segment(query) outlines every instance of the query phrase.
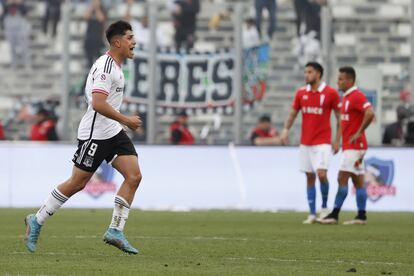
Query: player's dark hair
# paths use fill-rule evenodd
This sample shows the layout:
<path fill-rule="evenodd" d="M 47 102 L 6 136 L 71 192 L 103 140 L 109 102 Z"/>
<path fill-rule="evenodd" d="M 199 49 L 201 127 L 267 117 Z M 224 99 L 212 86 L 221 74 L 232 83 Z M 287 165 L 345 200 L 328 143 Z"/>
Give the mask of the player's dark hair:
<path fill-rule="evenodd" d="M 252 18 L 247 18 L 245 21 L 245 23 L 250 24 L 255 24 L 255 20 Z"/>
<path fill-rule="evenodd" d="M 356 80 L 356 73 L 354 68 L 350 66 L 343 66 L 345 67 L 341 67 L 339 70 L 340 73 L 344 73 L 350 78 L 354 81 Z"/>
<path fill-rule="evenodd" d="M 126 31 L 130 30 L 131 31 L 132 31 L 132 27 L 131 26 L 128 22 L 121 20 L 120 20 L 111 24 L 107 29 L 105 33 L 108 41 L 110 44 L 113 37 L 119 35 L 125 35 Z"/>
<path fill-rule="evenodd" d="M 40 115 L 44 115 L 46 117 L 50 116 L 49 115 L 49 111 L 44 108 L 41 108 L 37 110 L 36 114 Z"/>
<path fill-rule="evenodd" d="M 309 62 L 304 66 L 307 67 L 311 67 L 313 68 L 320 73 L 320 78 L 322 78 L 324 70 L 322 66 L 322 65 L 317 62 Z"/>
<path fill-rule="evenodd" d="M 177 116 L 188 117 L 188 115 L 185 109 L 181 110 L 177 113 Z"/>
<path fill-rule="evenodd" d="M 269 122 L 270 124 L 271 120 L 271 117 L 268 115 L 263 115 L 259 118 L 259 122 L 263 123 L 264 122 Z"/>

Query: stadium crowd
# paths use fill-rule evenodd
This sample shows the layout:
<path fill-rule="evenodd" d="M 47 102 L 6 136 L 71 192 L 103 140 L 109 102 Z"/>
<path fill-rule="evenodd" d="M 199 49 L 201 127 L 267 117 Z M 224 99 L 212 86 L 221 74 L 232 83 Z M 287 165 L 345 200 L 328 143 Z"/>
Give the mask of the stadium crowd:
<path fill-rule="evenodd" d="M 35 24 L 29 13 L 34 9 L 34 1 L 20 0 L 1 0 L 1 25 L 4 40 L 9 44 L 10 56 L 10 61 L 7 65 L 13 70 L 32 72 L 36 70 L 33 66 L 31 41 L 35 39 L 34 35 L 41 37 L 46 40 L 56 40 L 59 36 L 61 29 L 62 8 L 63 0 L 49 0 L 43 1 L 44 7 L 41 17 L 41 33 L 34 31 Z M 147 45 L 149 40 L 149 33 L 147 11 L 144 7 L 141 17 L 132 12 L 134 4 L 146 2 L 137 0 L 72 0 L 72 6 L 83 4 L 85 8 L 82 18 L 86 26 L 82 44 L 83 48 L 84 68 L 89 68 L 95 60 L 105 49 L 105 42 L 103 38 L 103 31 L 109 20 L 109 13 L 120 5 L 126 5 L 125 13 L 120 16 L 130 22 L 134 29 L 137 42 L 143 45 Z M 199 18 L 206 5 L 223 5 L 227 1 L 212 0 L 207 3 L 197 0 L 167 0 L 161 2 L 170 14 L 170 20 L 169 25 L 159 25 L 157 31 L 157 41 L 160 46 L 168 46 L 174 48 L 178 51 L 183 48 L 188 50 L 194 48 L 198 39 Z M 295 30 L 297 36 L 292 48 L 297 56 L 297 60 L 300 69 L 308 60 L 321 60 L 321 48 L 320 44 L 321 30 L 321 7 L 326 5 L 328 1 L 318 0 L 294 0 L 293 5 Z M 0 138 L 10 140 L 30 140 L 32 136 L 30 132 L 31 127 L 35 120 L 36 112 L 45 109 L 59 132 L 59 102 L 54 96 L 50 99 L 38 98 L 34 94 L 29 97 L 17 95 L 14 99 L 15 103 L 5 116 L 1 118 L 2 128 Z M 278 41 L 278 28 L 282 28 L 278 22 L 280 7 L 286 4 L 284 0 L 253 0 L 251 8 L 255 11 L 247 14 L 243 30 L 243 43 L 245 47 L 252 47 L 263 42 Z M 400 100 L 401 104 L 396 107 L 395 121 L 384 126 L 382 144 L 387 145 L 408 145 L 413 144 L 413 127 L 412 123 L 413 109 L 406 97 L 402 96 Z M 210 32 L 215 33 L 223 27 L 223 22 L 232 18 L 233 9 L 230 4 L 224 8 L 220 8 L 210 17 L 208 26 Z M 263 122 L 259 123 L 257 128 L 253 127 L 245 138 L 246 143 L 257 144 L 252 137 L 261 133 L 258 129 Z M 200 143 L 199 132 L 190 128 L 194 117 L 190 117 L 187 123 L 189 131 L 195 144 Z M 141 142 L 146 135 L 133 133 L 132 137 L 141 137 L 136 140 Z M 260 117 L 269 121 L 276 120 L 273 115 Z M 167 141 L 177 144 L 170 134 Z M 407 92 L 402 90 L 401 94 L 410 94 L 409 87 Z M 171 128 L 165 125 L 165 132 L 169 132 Z M 272 125 L 274 130 L 281 125 Z M 258 119 L 263 113 L 254 115 Z M 38 105 L 44 105 L 44 109 Z"/>

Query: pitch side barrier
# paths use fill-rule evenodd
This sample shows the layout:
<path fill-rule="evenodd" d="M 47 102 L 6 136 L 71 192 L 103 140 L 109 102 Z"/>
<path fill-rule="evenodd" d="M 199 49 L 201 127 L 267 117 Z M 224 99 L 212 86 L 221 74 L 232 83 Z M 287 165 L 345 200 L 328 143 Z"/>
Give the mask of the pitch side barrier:
<path fill-rule="evenodd" d="M 264 147 L 228 146 L 150 146 L 136 145 L 143 174 L 143 179 L 133 206 L 136 208 L 162 210 L 217 209 L 284 210 L 307 211 L 306 197 L 305 177 L 298 169 L 299 147 Z M 43 201 L 45 197 L 55 186 L 69 177 L 72 165 L 71 158 L 76 149 L 75 145 L 31 143 L 27 142 L 17 143 L 1 142 L 0 147 L 0 207 L 38 207 Z M 412 200 L 414 185 L 412 176 L 414 160 L 414 148 L 381 148 L 370 148 L 366 156 L 366 182 L 369 198 L 366 208 L 371 211 L 414 211 Z M 103 163 L 85 190 L 72 197 L 65 206 L 80 208 L 112 208 L 114 195 L 123 178 L 110 166 Z M 337 187 L 336 181 L 341 153 L 332 158 L 329 174 L 330 186 L 329 207 L 333 207 L 333 202 Z M 344 204 L 344 209 L 355 210 L 355 193 L 351 190 Z M 320 198 L 316 198 L 319 206 Z"/>

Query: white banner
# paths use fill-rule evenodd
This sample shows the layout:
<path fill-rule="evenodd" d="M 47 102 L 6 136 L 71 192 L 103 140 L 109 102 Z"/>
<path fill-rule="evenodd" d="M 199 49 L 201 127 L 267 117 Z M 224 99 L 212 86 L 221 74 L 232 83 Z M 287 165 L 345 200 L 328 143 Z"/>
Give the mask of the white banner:
<path fill-rule="evenodd" d="M 199 53 L 175 53 L 166 51 L 157 53 L 157 95 L 157 111 L 163 112 L 169 109 L 193 109 L 205 112 L 209 109 L 225 111 L 231 113 L 234 100 L 234 91 L 233 86 L 235 52 L 229 49 L 223 49 L 223 51 Z M 243 104 L 250 105 L 264 97 L 267 87 L 267 81 L 269 62 L 269 44 L 264 44 L 243 50 Z M 140 104 L 140 109 L 145 110 L 148 100 L 148 60 L 149 54 L 147 50 L 139 48 L 135 50 L 135 57 L 124 70 L 128 83 L 125 95 L 127 103 Z"/>
<path fill-rule="evenodd" d="M 191 209 L 230 209 L 237 208 L 257 210 L 288 210 L 307 211 L 305 176 L 298 171 L 298 147 L 234 147 L 194 146 L 137 146 L 143 179 L 132 207 L 146 209 L 184 210 Z M 0 207 L 38 207 L 50 193 L 52 189 L 70 176 L 72 165 L 71 159 L 75 149 L 74 145 L 45 144 L 35 143 L 5 143 L 0 143 L 0 153 L 2 157 L 0 163 Z M 369 200 L 367 206 L 368 211 L 414 211 L 414 204 L 411 198 L 414 193 L 414 185 L 411 175 L 412 164 L 414 163 L 414 149 L 410 148 L 391 149 L 387 148 L 375 148 L 369 150 L 366 156 Z M 116 191 L 122 181 L 122 177 L 105 163 L 85 190 L 72 197 L 65 206 L 70 207 L 111 208 Z M 332 207 L 337 187 L 336 179 L 341 155 L 333 156 L 329 174 L 331 185 L 328 207 Z M 351 189 L 344 205 L 345 210 L 356 210 L 355 195 Z M 320 193 L 318 192 L 318 205 L 320 205 Z"/>

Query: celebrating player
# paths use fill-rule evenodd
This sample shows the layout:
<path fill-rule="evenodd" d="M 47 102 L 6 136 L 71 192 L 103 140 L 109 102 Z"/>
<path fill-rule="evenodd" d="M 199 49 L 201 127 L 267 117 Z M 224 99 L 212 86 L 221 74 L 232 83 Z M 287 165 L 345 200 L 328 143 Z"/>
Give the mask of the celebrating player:
<path fill-rule="evenodd" d="M 78 131 L 78 148 L 72 160 L 74 164 L 72 174 L 70 178 L 55 188 L 37 213 L 28 215 L 25 220 L 26 226 L 26 246 L 30 252 L 35 252 L 38 238 L 42 227 L 48 218 L 52 216 L 70 197 L 83 189 L 104 159 L 115 168 L 125 178 L 115 198 L 115 205 L 111 222 L 103 238 L 105 242 L 111 244 L 128 253 L 137 254 L 138 250 L 130 245 L 124 235 L 123 231 L 135 193 L 142 178 L 134 145 L 124 131 L 122 124 L 135 131 L 141 124 L 139 116 L 125 116 L 119 112 L 123 97 L 123 92 L 125 81 L 121 66 L 127 58 L 132 59 L 135 42 L 130 24 L 123 21 L 119 21 L 110 25 L 106 31 L 106 37 L 110 45 L 109 51 L 96 60 L 89 72 L 85 88 L 85 94 L 88 104 L 88 108 L 80 123 Z"/>
<path fill-rule="evenodd" d="M 358 213 L 355 219 L 344 222 L 344 224 L 366 224 L 367 219 L 366 214 L 366 207 L 367 193 L 364 184 L 364 156 L 368 147 L 366 137 L 364 131 L 370 124 L 375 116 L 372 108 L 365 95 L 355 86 L 356 76 L 354 68 L 350 67 L 343 67 L 339 69 L 338 84 L 339 89 L 344 92 L 343 98 L 341 102 L 341 117 L 343 158 L 340 167 L 338 178 L 339 185 L 336 197 L 333 211 L 326 217 L 319 221 L 323 224 L 338 224 L 338 216 L 343 203 L 348 193 L 348 180 L 351 178 L 356 190 L 356 198 Z"/>
<path fill-rule="evenodd" d="M 336 90 L 321 81 L 323 74 L 323 68 L 319 63 L 313 62 L 309 62 L 305 67 L 305 80 L 307 85 L 299 89 L 296 93 L 291 110 L 285 123 L 281 136 L 281 140 L 283 144 L 288 144 L 288 132 L 292 125 L 299 111 L 302 111 L 302 122 L 300 148 L 300 170 L 306 173 L 307 181 L 307 196 L 310 212 L 308 218 L 302 222 L 305 224 L 313 224 L 316 220 L 316 191 L 315 184 L 317 175 L 319 179 L 322 198 L 322 209 L 319 217 L 325 217 L 328 213 L 327 204 L 329 189 L 329 184 L 327 176 L 327 172 L 332 152 L 337 153 L 339 149 L 340 136 L 339 103 L 339 96 Z M 337 120 L 337 131 L 334 142 L 331 145 L 331 131 L 330 118 L 333 110 Z"/>

